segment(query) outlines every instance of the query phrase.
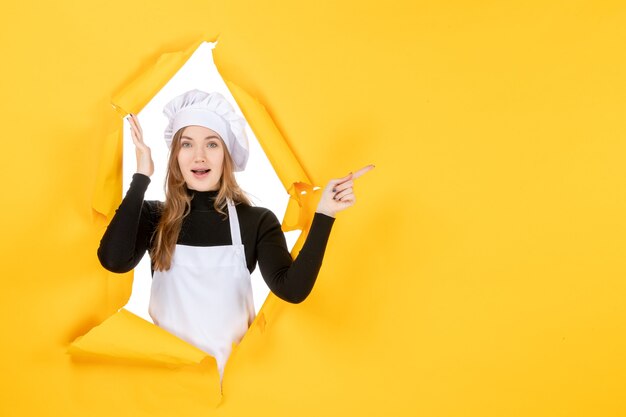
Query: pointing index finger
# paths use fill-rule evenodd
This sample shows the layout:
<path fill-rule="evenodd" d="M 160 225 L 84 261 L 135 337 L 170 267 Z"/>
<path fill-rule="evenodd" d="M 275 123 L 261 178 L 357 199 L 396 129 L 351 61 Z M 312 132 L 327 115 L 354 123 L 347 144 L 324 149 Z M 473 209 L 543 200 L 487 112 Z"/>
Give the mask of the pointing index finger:
<path fill-rule="evenodd" d="M 353 180 L 357 178 L 358 178 L 371 170 L 375 168 L 375 165 L 371 164 L 360 169 L 353 174 L 352 177 Z"/>
<path fill-rule="evenodd" d="M 348 181 L 357 179 L 359 177 L 371 170 L 376 166 L 372 164 L 371 164 L 362 168 L 354 173 L 348 174 L 348 176 L 347 176 L 334 181 L 336 181 L 335 185 L 340 185 Z"/>

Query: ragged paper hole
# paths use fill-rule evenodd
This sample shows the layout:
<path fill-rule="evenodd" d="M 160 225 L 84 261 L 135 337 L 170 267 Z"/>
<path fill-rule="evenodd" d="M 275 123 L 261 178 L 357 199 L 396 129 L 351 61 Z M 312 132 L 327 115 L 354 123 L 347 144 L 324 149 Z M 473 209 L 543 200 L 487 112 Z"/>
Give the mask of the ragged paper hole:
<path fill-rule="evenodd" d="M 162 136 L 166 121 L 162 118 L 161 124 L 150 120 L 149 113 L 160 115 L 165 101 L 184 91 L 195 88 L 222 93 L 246 118 L 252 130 L 248 131 L 251 144 L 251 152 L 257 160 L 248 171 L 258 177 L 260 172 L 277 179 L 282 188 L 274 181 L 271 190 L 282 195 L 284 200 L 272 201 L 272 193 L 258 187 L 243 175 L 238 177 L 241 187 L 252 193 L 252 200 L 273 210 L 279 218 L 285 212 L 282 226 L 283 232 L 302 230 L 292 250 L 292 255 L 300 250 L 306 236 L 306 230 L 312 219 L 316 203 L 311 182 L 262 104 L 235 84 L 223 81 L 213 63 L 212 50 L 215 44 L 200 41 L 188 50 L 162 55 L 152 68 L 111 99 L 113 106 L 122 118 L 129 112 L 138 113 L 146 142 L 154 152 L 155 175 L 145 199 L 160 199 L 166 156 L 157 154 L 167 149 Z M 171 340 L 168 334 L 153 324 L 147 312 L 149 293 L 143 289 L 144 301 L 129 307 L 139 314 L 122 309 L 72 343 L 68 351 L 72 355 L 106 359 L 113 357 L 143 362 L 190 363 L 188 344 L 177 337 L 173 347 L 169 347 Z M 92 202 L 95 211 L 110 217 L 116 207 L 114 181 L 118 167 L 120 144 L 124 130 L 121 119 L 119 131 L 107 133 Z M 255 305 L 258 316 L 240 343 L 249 340 L 249 344 L 262 343 L 260 337 L 272 322 L 272 315 L 276 314 L 279 299 L 270 294 L 263 306 Z M 131 141 L 126 139 L 124 154 L 129 156 L 124 164 L 133 170 L 124 176 L 128 179 L 135 169 L 134 152 Z M 144 270 L 135 269 L 135 282 L 150 285 L 150 271 L 146 256 Z M 191 362 L 198 364 L 206 363 L 205 359 L 198 359 L 192 349 Z M 131 299 L 143 292 L 138 289 Z M 128 187 L 128 181 L 124 181 L 124 192 Z M 212 81 L 207 78 L 211 72 L 214 76 Z M 272 163 L 268 168 L 267 160 Z M 182 80 L 175 84 L 177 78 Z"/>

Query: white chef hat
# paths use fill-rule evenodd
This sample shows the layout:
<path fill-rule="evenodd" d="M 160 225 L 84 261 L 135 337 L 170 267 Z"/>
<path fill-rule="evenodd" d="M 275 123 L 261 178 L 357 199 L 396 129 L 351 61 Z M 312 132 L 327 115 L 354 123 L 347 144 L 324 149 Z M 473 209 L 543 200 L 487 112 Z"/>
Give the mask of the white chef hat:
<path fill-rule="evenodd" d="M 163 112 L 169 121 L 164 134 L 168 148 L 170 148 L 174 134 L 181 128 L 192 125 L 197 125 L 209 128 L 219 134 L 226 145 L 234 163 L 234 171 L 241 171 L 245 169 L 249 154 L 248 140 L 245 132 L 246 120 L 238 114 L 229 102 L 220 94 L 216 92 L 209 93 L 195 89 L 186 92 L 174 98 L 164 107 Z"/>

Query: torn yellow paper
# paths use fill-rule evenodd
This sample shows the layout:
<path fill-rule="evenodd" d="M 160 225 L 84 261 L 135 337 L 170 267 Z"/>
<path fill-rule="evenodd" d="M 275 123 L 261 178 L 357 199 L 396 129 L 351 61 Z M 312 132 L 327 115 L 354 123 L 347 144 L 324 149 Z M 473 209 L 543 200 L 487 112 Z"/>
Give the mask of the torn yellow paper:
<path fill-rule="evenodd" d="M 125 116 L 130 112 L 137 112 L 147 104 L 150 100 L 175 74 L 193 54 L 198 47 L 205 40 L 198 40 L 183 51 L 162 54 L 157 60 L 154 65 L 141 74 L 141 75 L 125 86 L 118 92 L 112 96 L 111 102 L 121 115 Z"/>
<path fill-rule="evenodd" d="M 211 356 L 168 332 L 122 308 L 102 323 L 90 330 L 87 334 L 76 339 L 68 349 L 68 353 L 78 356 L 121 358 L 147 363 L 155 363 L 173 365 L 184 365 L 199 364 L 206 358 Z"/>
<path fill-rule="evenodd" d="M 259 101 L 233 82 L 227 82 L 228 87 L 244 113 L 246 119 L 255 133 L 265 152 L 285 188 L 290 195 L 289 203 L 283 221 L 283 231 L 300 230 L 306 230 L 306 225 L 310 224 L 315 209 L 312 182 L 291 150 L 274 122 L 264 106 Z M 306 236 L 302 234 L 299 240 L 303 241 Z"/>
<path fill-rule="evenodd" d="M 172 366 L 195 365 L 206 362 L 208 354 L 122 308 L 104 322 L 73 342 L 67 352 L 77 357 L 110 358 L 134 362 L 161 364 Z M 228 81 L 227 85 L 290 197 L 283 225 L 283 230 L 305 229 L 311 221 L 319 197 L 306 174 L 263 105 L 234 83 Z M 118 92 L 112 99 L 113 108 L 123 116 L 129 112 L 138 113 L 203 43 L 199 41 L 184 51 L 165 54 L 156 61 L 153 67 Z M 108 135 L 103 147 L 92 204 L 95 210 L 110 217 L 119 203 L 120 193 L 114 186 L 120 178 L 122 128 Z M 240 344 L 249 338 L 260 336 L 269 324 L 264 313 L 260 310 Z M 262 308 L 272 310 L 277 298 L 270 294 Z M 292 253 L 299 251 L 306 237 L 306 230 L 303 231 L 294 247 Z M 238 345 L 234 343 L 232 355 L 237 351 Z M 217 370 L 214 359 L 212 363 L 217 376 Z"/>

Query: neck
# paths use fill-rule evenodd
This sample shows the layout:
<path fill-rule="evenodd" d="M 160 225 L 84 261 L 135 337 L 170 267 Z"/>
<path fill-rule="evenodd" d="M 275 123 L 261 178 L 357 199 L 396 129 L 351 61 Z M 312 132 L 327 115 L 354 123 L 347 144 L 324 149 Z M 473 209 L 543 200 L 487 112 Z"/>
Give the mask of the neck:
<path fill-rule="evenodd" d="M 191 209 L 195 211 L 200 210 L 205 211 L 209 211 L 214 209 L 213 205 L 219 191 L 218 190 L 204 191 L 200 191 L 186 188 L 188 195 L 192 196 L 191 205 Z"/>

